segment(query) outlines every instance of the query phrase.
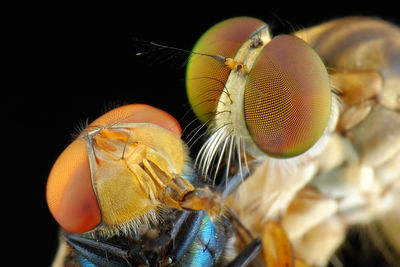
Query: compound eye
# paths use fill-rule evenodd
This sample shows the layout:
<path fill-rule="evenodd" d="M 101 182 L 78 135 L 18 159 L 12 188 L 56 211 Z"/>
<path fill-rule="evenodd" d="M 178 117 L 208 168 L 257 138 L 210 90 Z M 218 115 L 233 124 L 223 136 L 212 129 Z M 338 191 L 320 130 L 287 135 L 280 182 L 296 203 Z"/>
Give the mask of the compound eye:
<path fill-rule="evenodd" d="M 328 123 L 331 109 L 331 99 L 329 79 L 325 66 L 315 51 L 307 44 L 299 38 L 288 35 L 281 35 L 270 41 L 261 52 L 249 74 L 244 94 L 244 114 L 248 130 L 253 140 L 262 151 L 271 156 L 281 158 L 293 157 L 303 153 L 316 143 L 323 133 Z"/>
<path fill-rule="evenodd" d="M 77 233 L 83 233 L 91 230 L 101 223 L 101 213 L 92 183 L 92 178 L 89 163 L 86 142 L 85 138 L 78 138 L 67 147 L 59 157 L 55 163 L 50 173 L 46 188 L 46 193 L 47 203 L 51 213 L 61 227 L 70 232 Z M 138 104 L 119 107 L 110 111 L 92 122 L 89 126 L 105 126 L 120 122 L 133 123 L 143 122 L 156 124 L 172 132 L 180 138 L 181 133 L 181 129 L 178 123 L 172 116 L 165 112 L 156 108 L 146 105 Z"/>
<path fill-rule="evenodd" d="M 229 68 L 222 66 L 224 65 L 213 58 L 202 55 L 191 54 L 186 73 L 186 85 L 188 98 L 193 111 L 200 121 L 204 123 L 208 121 L 213 117 L 218 101 L 230 72 Z M 257 19 L 246 17 L 238 17 L 223 21 L 217 24 L 204 33 L 197 42 L 192 50 L 194 52 L 212 55 L 220 55 L 226 57 L 233 57 L 242 44 L 259 28 L 265 23 Z"/>
<path fill-rule="evenodd" d="M 159 126 L 168 130 L 173 133 L 180 138 L 182 133 L 180 125 L 175 118 L 168 113 L 155 107 L 144 104 L 130 104 L 132 105 L 127 105 L 116 108 L 108 112 L 92 122 L 89 126 L 103 126 L 110 125 L 117 122 L 120 123 L 151 123 Z"/>
<path fill-rule="evenodd" d="M 46 191 L 47 204 L 53 216 L 62 228 L 70 232 L 77 233 L 82 233 L 94 229 L 101 221 L 101 215 L 99 207 L 92 185 L 89 163 L 86 148 L 86 144 L 84 139 L 80 138 L 71 143 L 63 152 L 59 157 L 53 166 L 48 179 Z"/>

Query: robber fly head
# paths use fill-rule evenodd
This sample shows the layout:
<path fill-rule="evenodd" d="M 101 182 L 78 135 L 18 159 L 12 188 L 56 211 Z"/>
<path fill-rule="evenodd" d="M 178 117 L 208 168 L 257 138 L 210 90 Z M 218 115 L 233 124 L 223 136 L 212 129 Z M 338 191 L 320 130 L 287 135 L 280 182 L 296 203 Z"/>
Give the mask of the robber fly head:
<path fill-rule="evenodd" d="M 331 85 L 327 70 L 319 56 L 307 43 L 293 35 L 281 35 L 274 37 L 270 35 L 268 26 L 264 22 L 254 18 L 240 17 L 223 21 L 212 27 L 198 40 L 193 49 L 194 53 L 189 58 L 186 75 L 187 94 L 193 111 L 202 122 L 210 124 L 211 137 L 205 144 L 199 156 L 200 165 L 203 172 L 207 173 L 216 157 L 226 151 L 230 154 L 235 154 L 234 150 L 251 154 L 256 157 L 265 156 L 281 159 L 289 159 L 303 154 L 315 146 L 327 130 L 332 112 L 332 102 Z M 211 57 L 206 57 L 196 53 L 223 55 L 227 60 L 223 64 Z"/>

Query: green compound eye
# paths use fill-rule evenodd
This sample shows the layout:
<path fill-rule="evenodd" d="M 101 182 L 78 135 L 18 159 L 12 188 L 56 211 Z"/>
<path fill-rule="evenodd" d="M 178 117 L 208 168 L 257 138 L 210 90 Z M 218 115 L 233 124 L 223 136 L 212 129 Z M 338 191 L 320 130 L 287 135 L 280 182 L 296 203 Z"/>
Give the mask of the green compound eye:
<path fill-rule="evenodd" d="M 191 105 L 192 109 L 201 122 L 205 123 L 213 117 L 219 98 L 224 89 L 225 83 L 231 70 L 213 58 L 201 55 L 191 54 L 186 73 L 186 85 L 188 98 Z M 260 27 L 265 24 L 260 20 L 247 17 L 237 17 L 220 22 L 211 28 L 198 40 L 193 49 L 194 52 L 213 55 L 221 55 L 225 57 L 233 57 L 242 44 Z"/>
<path fill-rule="evenodd" d="M 261 150 L 272 157 L 285 158 L 296 156 L 306 151 L 319 140 L 327 125 L 330 116 L 331 104 L 330 86 L 327 71 L 319 56 L 309 45 L 299 38 L 288 35 L 282 35 L 273 39 L 263 48 L 248 76 L 244 94 L 244 116 L 248 130 L 253 140 Z"/>

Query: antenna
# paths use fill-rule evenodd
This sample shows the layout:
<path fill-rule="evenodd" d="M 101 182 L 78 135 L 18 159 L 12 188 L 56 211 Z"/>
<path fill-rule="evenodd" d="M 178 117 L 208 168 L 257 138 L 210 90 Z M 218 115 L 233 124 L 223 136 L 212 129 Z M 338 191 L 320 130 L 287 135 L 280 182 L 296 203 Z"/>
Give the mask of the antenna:
<path fill-rule="evenodd" d="M 210 57 L 223 64 L 233 70 L 236 71 L 246 74 L 248 73 L 246 67 L 243 63 L 237 62 L 234 59 L 225 57 L 221 55 L 215 55 L 204 53 L 192 51 L 185 49 L 164 45 L 153 42 L 148 42 L 149 45 L 162 49 L 166 49 L 166 50 L 182 52 L 190 54 L 205 56 Z M 144 54 L 143 52 L 139 52 L 135 55 L 140 56 Z"/>

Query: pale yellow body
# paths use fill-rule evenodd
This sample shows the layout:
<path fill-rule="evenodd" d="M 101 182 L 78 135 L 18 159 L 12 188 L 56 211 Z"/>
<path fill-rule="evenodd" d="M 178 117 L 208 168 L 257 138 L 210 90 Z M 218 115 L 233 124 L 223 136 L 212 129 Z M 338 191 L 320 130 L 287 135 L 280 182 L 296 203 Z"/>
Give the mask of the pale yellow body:
<path fill-rule="evenodd" d="M 266 236 L 268 222 L 272 220 L 281 222 L 293 246 L 296 258 L 300 258 L 313 267 L 326 265 L 336 249 L 341 245 L 350 226 L 378 222 L 395 249 L 400 253 L 400 223 L 399 219 L 400 201 L 400 28 L 378 19 L 355 17 L 336 20 L 294 33 L 310 44 L 322 58 L 330 73 L 333 87 L 339 92 L 339 102 L 334 103 L 340 111 L 333 119 L 334 123 L 324 137 L 328 139 L 319 152 L 308 155 L 306 160 L 289 159 L 285 160 L 258 157 L 260 163 L 253 173 L 229 200 L 229 206 L 236 210 L 243 224 L 258 236 Z M 268 248 L 263 252 L 268 253 Z"/>

